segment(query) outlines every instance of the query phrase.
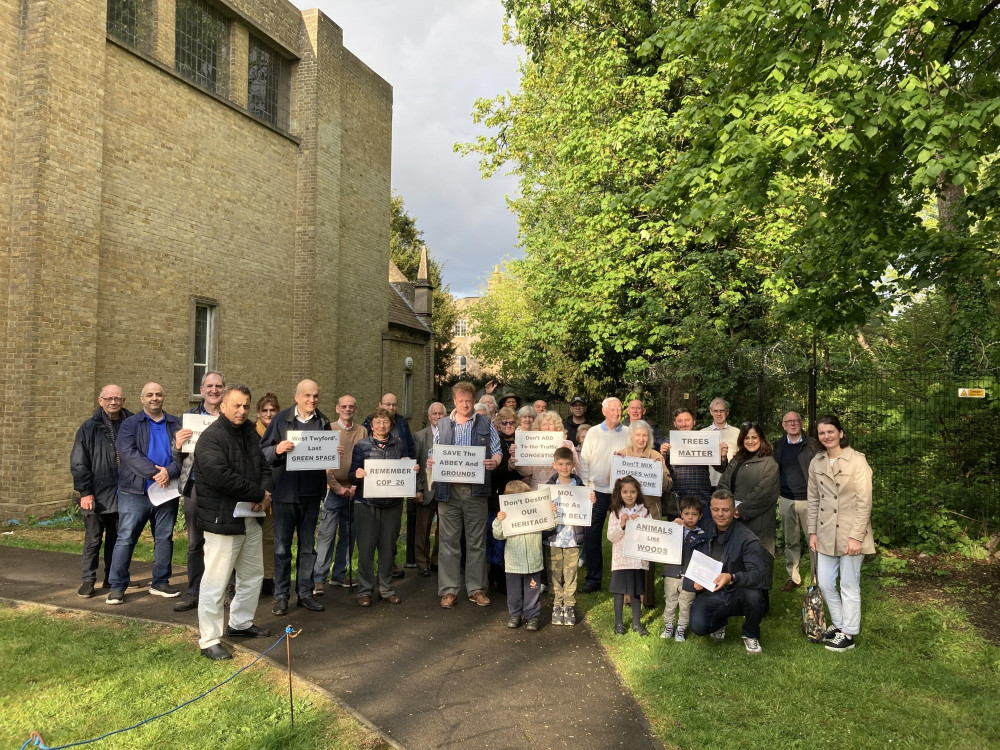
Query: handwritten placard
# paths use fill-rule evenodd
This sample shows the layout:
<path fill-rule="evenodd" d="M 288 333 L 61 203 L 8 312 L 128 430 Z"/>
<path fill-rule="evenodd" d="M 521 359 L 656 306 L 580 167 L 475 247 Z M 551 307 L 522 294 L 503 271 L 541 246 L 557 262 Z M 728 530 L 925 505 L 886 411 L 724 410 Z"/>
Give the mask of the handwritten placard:
<path fill-rule="evenodd" d="M 366 474 L 364 481 L 364 497 L 369 498 L 395 498 L 414 497 L 416 493 L 416 473 L 414 469 L 416 462 L 412 459 L 366 459 L 363 467 Z"/>
<path fill-rule="evenodd" d="M 537 466 L 552 466 L 554 451 L 563 445 L 566 439 L 561 431 L 526 431 L 518 429 L 515 433 L 515 444 L 517 465 L 522 467 Z"/>
<path fill-rule="evenodd" d="M 549 489 L 539 491 L 499 496 L 500 510 L 504 511 L 506 515 L 502 522 L 503 534 L 507 537 L 546 530 L 554 528 L 557 522 L 551 508 L 552 498 Z"/>
<path fill-rule="evenodd" d="M 722 460 L 721 456 L 720 431 L 681 431 L 671 430 L 669 439 L 670 445 L 670 460 L 672 465 L 700 465 L 715 466 L 720 464 Z"/>
<path fill-rule="evenodd" d="M 557 507 L 556 522 L 562 525 L 587 527 L 591 526 L 593 504 L 590 499 L 591 489 L 587 487 L 554 484 L 548 486 L 551 494 L 551 499 Z"/>
<path fill-rule="evenodd" d="M 680 564 L 682 560 L 683 527 L 673 522 L 642 518 L 627 522 L 623 551 L 626 556 L 667 564 Z"/>
<path fill-rule="evenodd" d="M 663 463 L 654 459 L 614 456 L 612 462 L 612 468 L 610 474 L 610 482 L 613 487 L 618 479 L 625 476 L 631 476 L 639 482 L 642 489 L 642 494 L 656 496 L 662 495 Z"/>
<path fill-rule="evenodd" d="M 185 453 L 192 453 L 201 434 L 208 426 L 218 419 L 218 415 L 207 415 L 188 413 L 182 414 L 182 428 L 192 430 L 192 436 L 182 444 L 181 451 Z"/>
<path fill-rule="evenodd" d="M 295 444 L 294 449 L 287 454 L 286 465 L 286 470 L 291 471 L 340 469 L 340 455 L 338 449 L 340 445 L 340 431 L 296 431 L 290 430 L 287 434 L 287 439 Z"/>
<path fill-rule="evenodd" d="M 482 484 L 485 480 L 485 454 L 486 448 L 482 446 L 458 446 L 435 444 L 433 448 L 432 482 Z"/>

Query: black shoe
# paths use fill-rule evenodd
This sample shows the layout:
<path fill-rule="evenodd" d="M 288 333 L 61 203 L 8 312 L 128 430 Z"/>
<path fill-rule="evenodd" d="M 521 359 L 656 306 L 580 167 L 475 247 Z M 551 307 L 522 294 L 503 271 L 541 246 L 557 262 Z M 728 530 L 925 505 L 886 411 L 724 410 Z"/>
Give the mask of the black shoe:
<path fill-rule="evenodd" d="M 180 601 L 174 605 L 173 610 L 176 612 L 183 612 L 198 608 L 198 595 L 190 592 Z"/>
<path fill-rule="evenodd" d="M 600 587 L 591 583 L 586 583 L 579 591 L 584 594 L 594 593 L 600 589 Z"/>
<path fill-rule="evenodd" d="M 400 579 L 405 577 L 405 570 L 397 567 L 393 569 L 392 576 L 393 579 Z"/>
<path fill-rule="evenodd" d="M 273 596 L 274 590 L 274 578 L 264 578 L 262 583 L 261 590 L 261 596 Z"/>
<path fill-rule="evenodd" d="M 272 607 L 272 614 L 279 616 L 283 616 L 287 614 L 288 610 L 288 598 L 276 598 Z"/>
<path fill-rule="evenodd" d="M 106 599 L 106 604 L 111 605 L 120 605 L 124 603 L 124 591 L 120 589 L 112 589 Z"/>
<path fill-rule="evenodd" d="M 640 624 L 639 626 L 633 625 L 631 630 L 636 633 L 641 637 L 648 637 L 649 635 L 648 631 Z"/>
<path fill-rule="evenodd" d="M 93 582 L 85 581 L 81 585 L 78 590 L 78 596 L 85 598 L 89 598 L 95 596 L 95 586 Z"/>
<path fill-rule="evenodd" d="M 421 577 L 431 577 L 431 570 L 428 568 L 420 568 L 417 574 Z"/>
<path fill-rule="evenodd" d="M 522 623 L 522 618 L 518 615 L 514 615 L 509 618 L 507 625 L 508 628 L 515 629 L 520 627 Z"/>
<path fill-rule="evenodd" d="M 315 599 L 315 597 L 309 596 L 304 597 L 299 597 L 297 601 L 297 606 L 306 608 L 311 611 L 325 611 L 325 606 Z"/>
<path fill-rule="evenodd" d="M 270 631 L 266 629 L 257 627 L 256 625 L 251 624 L 250 626 L 244 629 L 235 629 L 231 627 L 226 627 L 226 637 L 242 637 L 261 638 L 270 636 Z"/>
<path fill-rule="evenodd" d="M 232 654 L 219 644 L 216 644 L 208 648 L 201 649 L 201 654 L 205 657 L 211 660 L 227 660 L 232 659 Z"/>
<path fill-rule="evenodd" d="M 624 625 L 615 625 L 614 630 L 615 635 L 625 635 L 627 631 Z"/>
<path fill-rule="evenodd" d="M 149 592 L 150 594 L 166 598 L 174 598 L 180 596 L 181 591 L 172 587 L 168 584 L 164 584 L 159 586 L 149 586 Z"/>
<path fill-rule="evenodd" d="M 539 617 L 533 617 L 528 619 L 525 627 L 527 631 L 539 631 Z"/>

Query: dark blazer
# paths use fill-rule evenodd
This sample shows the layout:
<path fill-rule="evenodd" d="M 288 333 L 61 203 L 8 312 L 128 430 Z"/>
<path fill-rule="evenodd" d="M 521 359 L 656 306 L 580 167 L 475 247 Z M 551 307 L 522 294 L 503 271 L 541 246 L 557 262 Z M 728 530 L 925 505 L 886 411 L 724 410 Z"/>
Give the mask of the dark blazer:
<path fill-rule="evenodd" d="M 287 454 L 277 454 L 276 446 L 287 438 L 288 430 L 295 430 L 295 405 L 279 412 L 275 415 L 260 441 L 265 458 L 272 469 L 272 476 L 274 484 L 273 501 L 277 503 L 298 504 L 300 496 L 314 496 L 320 501 L 325 497 L 327 490 L 327 482 L 326 471 L 321 469 L 291 472 L 285 472 Z M 331 430 L 330 420 L 317 409 L 314 418 L 319 420 L 318 426 L 320 430 Z"/>
<path fill-rule="evenodd" d="M 423 493 L 422 505 L 430 505 L 434 500 L 433 496 L 427 490 L 429 482 L 426 467 L 428 452 L 432 450 L 434 442 L 433 428 L 429 425 L 414 434 L 415 450 L 415 458 L 420 468 L 417 477 L 416 490 Z"/>
<path fill-rule="evenodd" d="M 802 471 L 802 475 L 805 482 L 808 483 L 809 471 L 809 465 L 812 459 L 822 448 L 818 441 L 814 438 L 810 436 L 805 436 L 802 448 L 798 453 L 798 462 Z M 786 434 L 773 443 L 773 458 L 778 465 L 780 470 L 782 453 L 789 445 Z"/>
<path fill-rule="evenodd" d="M 74 482 L 74 488 L 81 496 L 93 495 L 95 499 L 94 511 L 83 510 L 83 514 L 117 512 L 117 494 L 119 471 L 113 432 L 104 422 L 102 408 L 98 408 L 92 416 L 83 423 L 77 431 L 70 459 L 70 467 Z M 121 414 L 122 420 L 132 416 L 132 412 L 122 409 Z"/>

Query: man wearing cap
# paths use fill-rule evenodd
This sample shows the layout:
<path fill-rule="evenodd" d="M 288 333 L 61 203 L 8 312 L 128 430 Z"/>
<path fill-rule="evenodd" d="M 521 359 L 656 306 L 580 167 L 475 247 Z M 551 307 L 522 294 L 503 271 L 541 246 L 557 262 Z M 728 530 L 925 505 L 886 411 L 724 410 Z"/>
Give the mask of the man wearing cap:
<path fill-rule="evenodd" d="M 567 439 L 576 444 L 577 432 L 579 426 L 586 423 L 586 401 L 579 395 L 574 395 L 570 402 L 570 415 L 564 419 L 563 423 L 567 434 Z"/>

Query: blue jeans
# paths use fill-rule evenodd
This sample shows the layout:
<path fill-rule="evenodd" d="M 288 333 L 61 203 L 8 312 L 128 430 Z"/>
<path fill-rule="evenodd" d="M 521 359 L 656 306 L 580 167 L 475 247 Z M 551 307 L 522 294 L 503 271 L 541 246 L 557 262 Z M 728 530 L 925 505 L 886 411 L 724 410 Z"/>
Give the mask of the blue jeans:
<path fill-rule="evenodd" d="M 177 498 L 154 507 L 146 494 L 135 494 L 119 491 L 118 501 L 119 513 L 118 537 L 115 545 L 109 578 L 111 589 L 124 591 L 130 583 L 129 570 L 134 548 L 148 520 L 154 539 L 153 587 L 167 586 L 172 573 L 171 564 L 173 545 L 172 535 L 177 516 L 179 504 Z"/>
<path fill-rule="evenodd" d="M 349 499 L 336 494 L 330 490 L 322 506 L 322 514 L 319 524 L 317 543 L 317 560 L 313 575 L 314 582 L 325 582 L 333 562 L 332 579 L 346 580 L 348 561 L 356 541 L 356 533 L 357 524 L 351 513 L 351 503 Z"/>
<path fill-rule="evenodd" d="M 293 536 L 298 536 L 298 548 L 296 562 L 296 588 L 299 599 L 313 596 L 313 573 L 316 563 L 315 536 L 321 498 L 302 498 L 296 503 L 273 503 L 274 527 L 275 587 L 274 599 L 288 599 L 291 587 L 291 555 Z"/>
<path fill-rule="evenodd" d="M 592 509 L 592 522 L 590 527 L 585 529 L 586 571 L 586 585 L 601 589 L 603 577 L 603 543 L 605 536 L 604 527 L 610 504 L 611 494 L 595 491 L 596 501 Z"/>
<path fill-rule="evenodd" d="M 745 616 L 741 635 L 760 640 L 760 623 L 767 611 L 767 599 L 764 591 L 757 589 L 736 588 L 730 592 L 724 589 L 714 592 L 702 591 L 697 594 L 691 606 L 690 615 L 689 630 L 697 635 L 706 635 L 726 626 L 729 618 L 736 616 Z"/>

